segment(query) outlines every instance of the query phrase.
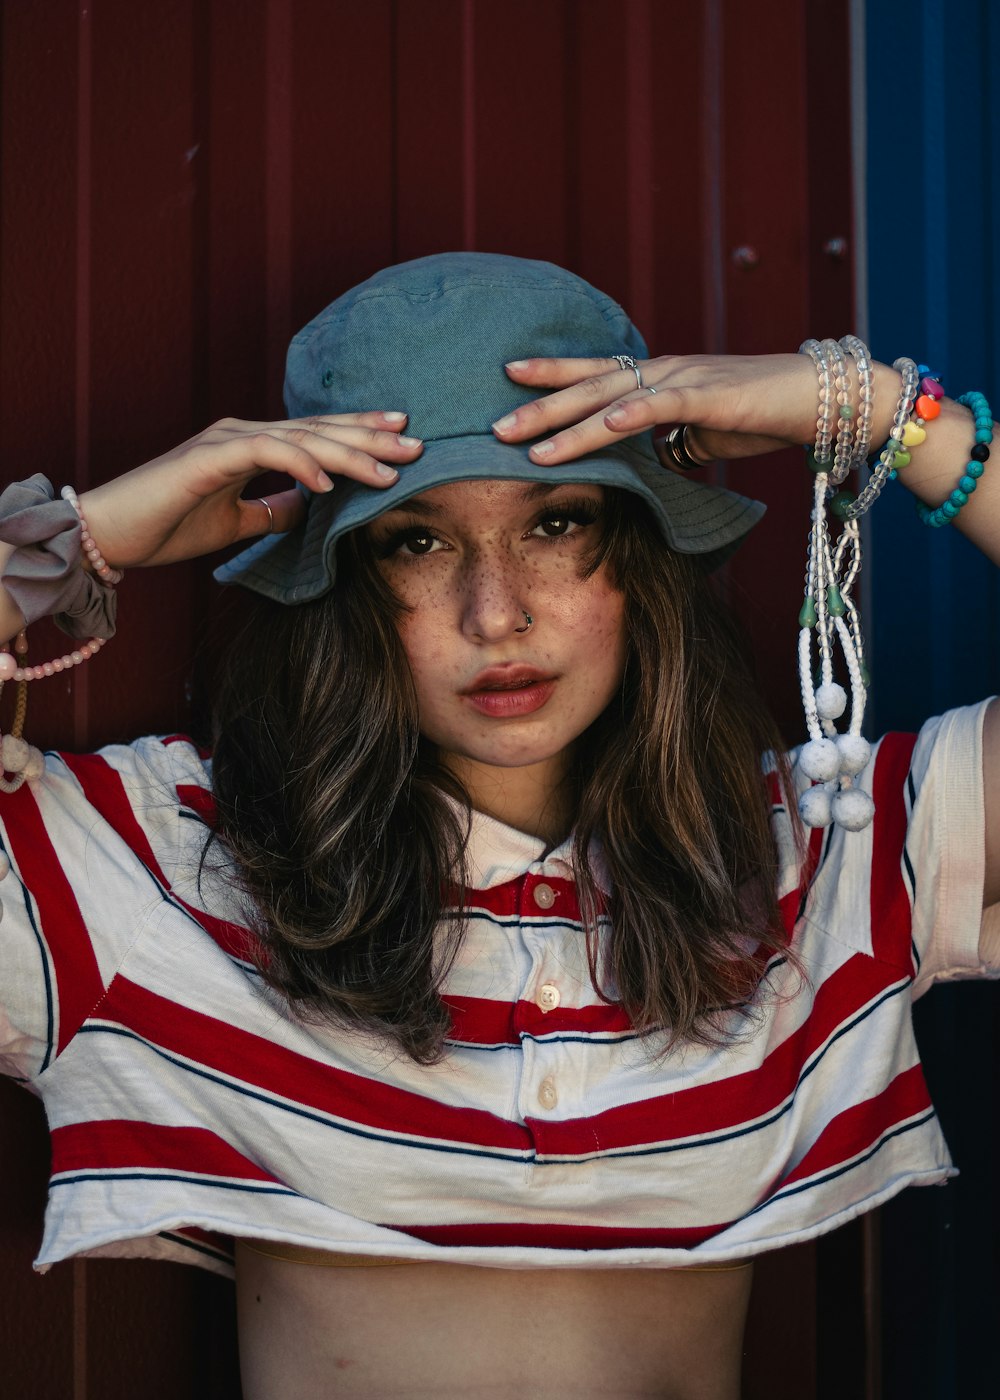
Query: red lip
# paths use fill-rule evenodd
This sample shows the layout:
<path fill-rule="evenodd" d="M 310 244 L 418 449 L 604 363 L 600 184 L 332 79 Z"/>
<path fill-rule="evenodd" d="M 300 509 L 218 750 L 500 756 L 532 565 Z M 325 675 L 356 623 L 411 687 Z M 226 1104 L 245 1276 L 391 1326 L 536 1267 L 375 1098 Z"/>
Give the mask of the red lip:
<path fill-rule="evenodd" d="M 557 677 L 545 673 L 533 667 L 514 664 L 489 668 L 478 675 L 470 687 L 460 692 L 474 708 L 484 715 L 496 718 L 514 718 L 533 713 L 547 703 L 555 688 Z"/>
<path fill-rule="evenodd" d="M 470 685 L 460 693 L 467 695 L 472 695 L 487 691 L 507 691 L 519 688 L 535 683 L 551 681 L 555 679 L 552 675 L 533 667 L 515 663 L 488 668 L 479 674 Z"/>

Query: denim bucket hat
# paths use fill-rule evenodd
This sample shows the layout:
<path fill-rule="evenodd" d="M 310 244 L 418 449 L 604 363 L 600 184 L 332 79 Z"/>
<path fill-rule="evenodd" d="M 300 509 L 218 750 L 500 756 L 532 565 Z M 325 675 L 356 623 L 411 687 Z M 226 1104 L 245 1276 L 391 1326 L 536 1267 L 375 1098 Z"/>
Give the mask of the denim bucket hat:
<path fill-rule="evenodd" d="M 538 390 L 514 384 L 503 371 L 505 362 L 534 356 L 648 356 L 644 341 L 621 307 L 582 279 L 550 263 L 482 253 L 452 253 L 426 257 L 385 269 L 337 299 L 292 339 L 287 358 L 284 401 L 290 418 L 391 408 L 409 412 L 408 431 L 425 442 L 422 456 L 401 468 L 398 482 L 381 489 L 337 476 L 331 493 L 310 495 L 306 519 L 289 533 L 264 537 L 214 571 L 220 583 L 238 583 L 279 602 L 295 604 L 318 598 L 335 584 L 337 540 L 408 498 L 447 483 L 486 478 L 599 484 L 628 490 L 645 500 L 669 545 L 679 552 L 703 556 L 707 568 L 724 561 L 764 512 L 764 505 L 730 491 L 680 477 L 660 465 L 648 436 L 631 438 L 560 466 L 537 465 L 528 456 L 529 446 L 499 443 L 490 428 L 495 420 L 539 396 Z"/>

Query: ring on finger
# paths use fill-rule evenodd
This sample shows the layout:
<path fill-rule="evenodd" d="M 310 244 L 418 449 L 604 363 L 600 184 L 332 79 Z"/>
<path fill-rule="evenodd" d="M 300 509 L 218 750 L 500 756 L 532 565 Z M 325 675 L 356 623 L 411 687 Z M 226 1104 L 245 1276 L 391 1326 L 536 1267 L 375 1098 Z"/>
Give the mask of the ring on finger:
<path fill-rule="evenodd" d="M 673 427 L 663 440 L 664 449 L 666 453 L 677 467 L 684 472 L 700 469 L 705 464 L 694 459 L 691 455 L 687 445 L 686 436 L 688 425 L 681 424 Z"/>
<path fill-rule="evenodd" d="M 630 369 L 635 373 L 637 381 L 637 388 L 644 388 L 640 369 L 636 361 L 632 356 L 625 354 L 617 354 L 612 356 L 618 363 L 622 370 Z"/>
<path fill-rule="evenodd" d="M 263 533 L 268 535 L 274 532 L 275 527 L 274 516 L 269 501 L 265 498 L 258 498 L 258 503 L 264 506 L 268 516 L 269 523 L 267 531 Z"/>

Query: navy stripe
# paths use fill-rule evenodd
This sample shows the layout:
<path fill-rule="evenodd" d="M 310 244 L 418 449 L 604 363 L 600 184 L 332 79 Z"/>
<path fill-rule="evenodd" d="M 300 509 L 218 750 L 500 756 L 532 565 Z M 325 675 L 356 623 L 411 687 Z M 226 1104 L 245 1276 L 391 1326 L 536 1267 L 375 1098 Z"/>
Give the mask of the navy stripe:
<path fill-rule="evenodd" d="M 231 1190 L 255 1194 L 278 1195 L 301 1198 L 301 1193 L 285 1188 L 275 1186 L 216 1181 L 196 1175 L 158 1171 L 145 1172 L 128 1170 L 114 1171 L 96 1171 L 90 1172 L 81 1172 L 71 1176 L 54 1175 L 50 1180 L 50 1187 L 99 1181 L 173 1181 L 216 1189 Z"/>
<path fill-rule="evenodd" d="M 115 1035 L 134 1040 L 176 1067 L 221 1086 L 233 1092 L 332 1129 L 368 1140 L 424 1150 L 496 1160 L 531 1163 L 536 1155 L 533 1150 L 521 1151 L 512 1149 L 507 1152 L 486 1149 L 443 1144 L 425 1139 L 415 1141 L 336 1120 L 333 1115 L 325 1115 L 299 1105 L 289 1104 L 263 1092 L 243 1087 L 224 1077 L 185 1062 L 127 1028 L 102 1025 L 85 1024 L 79 1033 Z"/>
<path fill-rule="evenodd" d="M 920 1119 L 898 1126 L 884 1134 L 864 1156 L 854 1159 L 848 1164 L 831 1170 L 822 1177 L 811 1178 L 807 1181 L 777 1192 L 748 1213 L 749 1216 L 757 1213 L 776 1201 L 817 1188 L 844 1175 L 867 1162 L 880 1151 L 883 1146 L 894 1138 L 920 1127 L 934 1119 L 935 1112 L 932 1107 Z"/>
<path fill-rule="evenodd" d="M 846 1033 L 864 1020 L 890 998 L 903 992 L 910 985 L 908 981 L 901 986 L 892 989 L 871 1006 L 836 1031 L 800 1075 L 783 1105 L 771 1115 L 754 1123 L 719 1134 L 688 1139 L 680 1142 L 630 1149 L 612 1149 L 583 1156 L 538 1156 L 538 1165 L 573 1164 L 613 1157 L 617 1159 L 648 1156 L 709 1146 L 755 1133 L 774 1124 L 791 1111 L 801 1085 L 835 1043 Z"/>

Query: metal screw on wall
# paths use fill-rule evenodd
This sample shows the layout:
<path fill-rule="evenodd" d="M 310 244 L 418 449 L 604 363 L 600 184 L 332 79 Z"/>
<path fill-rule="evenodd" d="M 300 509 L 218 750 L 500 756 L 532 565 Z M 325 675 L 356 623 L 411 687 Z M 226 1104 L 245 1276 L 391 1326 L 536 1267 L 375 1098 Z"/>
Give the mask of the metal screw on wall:
<path fill-rule="evenodd" d="M 756 249 L 749 245 L 739 245 L 731 251 L 731 261 L 738 267 L 749 268 L 757 266 L 759 262 L 759 255 Z"/>
<path fill-rule="evenodd" d="M 846 238 L 842 236 L 836 236 L 828 239 L 824 242 L 822 250 L 826 255 L 833 259 L 842 260 L 847 257 L 848 246 L 848 242 Z"/>

